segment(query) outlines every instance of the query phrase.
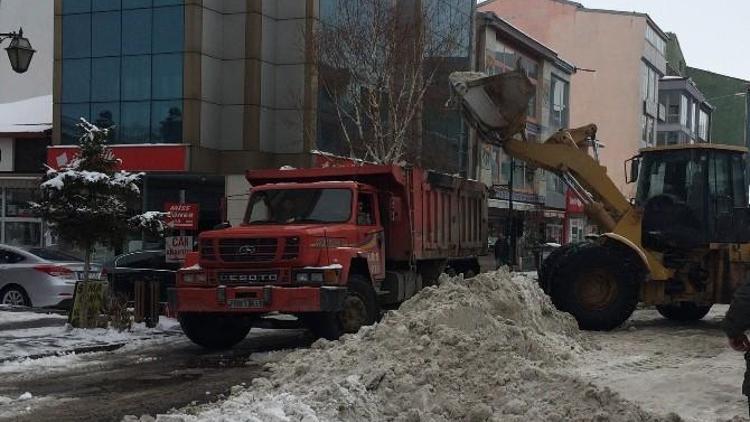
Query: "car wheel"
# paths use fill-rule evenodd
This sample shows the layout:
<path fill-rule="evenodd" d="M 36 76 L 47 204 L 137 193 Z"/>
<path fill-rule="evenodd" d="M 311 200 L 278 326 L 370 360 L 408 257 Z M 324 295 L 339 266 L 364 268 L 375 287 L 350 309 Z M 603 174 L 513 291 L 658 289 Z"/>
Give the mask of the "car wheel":
<path fill-rule="evenodd" d="M 11 285 L 13 286 L 8 286 L 0 290 L 0 304 L 6 305 L 17 306 L 24 306 L 29 307 L 31 306 L 31 302 L 27 294 L 24 289 L 19 286 Z"/>

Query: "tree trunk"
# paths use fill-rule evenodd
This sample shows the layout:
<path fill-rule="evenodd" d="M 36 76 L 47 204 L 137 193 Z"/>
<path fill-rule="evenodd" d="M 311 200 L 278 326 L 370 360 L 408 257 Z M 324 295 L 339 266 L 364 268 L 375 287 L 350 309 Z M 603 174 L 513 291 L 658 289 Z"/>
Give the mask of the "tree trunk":
<path fill-rule="evenodd" d="M 106 308 L 107 282 L 99 280 L 91 280 L 89 274 L 91 266 L 92 251 L 93 247 L 88 244 L 85 249 L 84 268 L 84 275 L 83 280 L 77 281 L 74 296 L 74 301 L 70 316 L 69 321 L 74 327 L 83 328 L 95 328 L 99 327 L 103 328 L 107 328 Z"/>

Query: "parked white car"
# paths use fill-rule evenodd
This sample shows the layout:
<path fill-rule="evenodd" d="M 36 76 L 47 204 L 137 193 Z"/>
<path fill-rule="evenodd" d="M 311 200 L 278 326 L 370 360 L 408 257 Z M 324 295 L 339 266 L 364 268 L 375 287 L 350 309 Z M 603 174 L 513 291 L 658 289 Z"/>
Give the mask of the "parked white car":
<path fill-rule="evenodd" d="M 0 244 L 0 305 L 44 307 L 66 307 L 71 305 L 76 281 L 84 278 L 83 262 L 78 258 L 52 249 L 34 248 L 28 250 Z M 90 270 L 91 278 L 98 278 L 101 272 L 101 266 L 93 264 Z"/>

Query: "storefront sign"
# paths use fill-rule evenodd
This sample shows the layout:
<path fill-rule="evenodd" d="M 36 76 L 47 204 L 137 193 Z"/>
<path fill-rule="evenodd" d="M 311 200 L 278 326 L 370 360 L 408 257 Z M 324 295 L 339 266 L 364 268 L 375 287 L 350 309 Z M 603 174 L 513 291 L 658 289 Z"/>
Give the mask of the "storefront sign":
<path fill-rule="evenodd" d="M 171 236 L 169 237 L 165 237 L 165 248 L 166 262 L 175 263 L 184 261 L 186 254 L 192 251 L 193 241 L 193 236 Z"/>
<path fill-rule="evenodd" d="M 584 205 L 580 199 L 575 195 L 571 189 L 566 192 L 566 212 L 570 214 L 584 214 Z"/>
<path fill-rule="evenodd" d="M 165 203 L 165 211 L 169 214 L 166 220 L 168 227 L 181 230 L 196 230 L 198 226 L 199 214 L 199 203 Z"/>
<path fill-rule="evenodd" d="M 188 150 L 188 145 L 178 144 L 171 145 L 167 144 L 150 145 L 145 144 L 141 145 L 113 145 L 109 147 L 113 155 L 121 161 L 119 169 L 126 171 L 152 171 L 156 172 L 167 171 L 183 172 L 188 170 L 188 162 L 187 158 Z M 72 161 L 78 153 L 79 148 L 75 146 L 52 146 L 47 148 L 47 165 L 54 169 L 58 169 Z"/>

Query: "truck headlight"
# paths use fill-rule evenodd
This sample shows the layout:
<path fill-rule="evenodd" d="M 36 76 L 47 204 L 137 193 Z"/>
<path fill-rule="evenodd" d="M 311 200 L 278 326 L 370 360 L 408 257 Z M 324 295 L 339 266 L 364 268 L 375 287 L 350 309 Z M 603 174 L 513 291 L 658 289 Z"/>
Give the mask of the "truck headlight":
<path fill-rule="evenodd" d="M 296 281 L 299 282 L 307 282 L 310 280 L 309 273 L 303 272 L 298 272 L 296 275 Z"/>
<path fill-rule="evenodd" d="M 183 282 L 188 283 L 205 284 L 207 280 L 207 276 L 205 272 L 192 272 L 183 274 L 182 278 Z"/>
<path fill-rule="evenodd" d="M 324 276 L 322 272 L 312 272 L 314 273 L 310 273 L 310 281 L 315 282 L 323 282 L 324 280 Z"/>

